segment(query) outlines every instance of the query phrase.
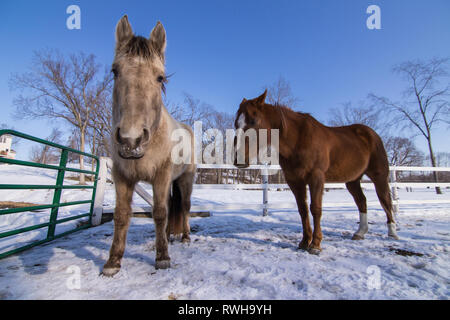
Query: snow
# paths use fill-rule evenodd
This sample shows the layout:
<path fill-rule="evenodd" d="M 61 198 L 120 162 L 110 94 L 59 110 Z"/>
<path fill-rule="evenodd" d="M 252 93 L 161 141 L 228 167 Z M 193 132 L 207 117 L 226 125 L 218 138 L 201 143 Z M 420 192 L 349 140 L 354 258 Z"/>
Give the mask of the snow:
<path fill-rule="evenodd" d="M 380 206 L 369 206 L 369 232 L 364 241 L 351 241 L 351 235 L 357 230 L 358 214 L 355 205 L 326 205 L 353 201 L 346 190 L 333 190 L 325 193 L 322 223 L 323 237 L 321 254 L 316 256 L 297 249 L 301 236 L 301 223 L 297 210 L 270 210 L 268 217 L 262 217 L 260 210 L 220 210 L 220 204 L 261 204 L 262 192 L 257 190 L 194 190 L 192 201 L 194 205 L 215 204 L 218 208 L 209 218 L 191 218 L 191 244 L 182 244 L 176 238 L 170 245 L 171 269 L 155 270 L 155 232 L 153 220 L 145 218 L 133 218 L 128 235 L 127 245 L 120 272 L 111 279 L 99 275 L 108 256 L 113 234 L 113 222 L 78 232 L 19 254 L 0 260 L 0 299 L 250 299 L 448 299 L 450 295 L 450 245 L 450 203 L 415 205 L 401 205 L 398 217 L 400 241 L 387 238 L 386 217 Z M 14 166 L 0 166 L 0 183 L 16 183 L 53 184 L 55 176 L 54 172 L 32 168 L 18 168 Z M 47 211 L 0 216 L 0 232 L 49 220 Z M 43 204 L 51 202 L 53 191 L 40 190 L 0 190 L 0 200 L 23 201 Z M 449 189 L 441 196 L 436 195 L 433 189 L 416 189 L 411 194 L 402 189 L 399 194 L 401 200 L 450 200 Z M 269 203 L 290 203 L 295 200 L 289 191 L 270 191 Z M 89 199 L 90 191 L 66 190 L 62 201 Z M 61 217 L 88 212 L 88 204 L 74 207 L 61 208 Z M 22 243 L 45 235 L 45 229 L 14 238 Z M 105 195 L 105 206 L 114 205 L 114 190 L 110 185 Z M 7 239 L 0 239 L 0 252 L 10 248 L 13 244 Z M 377 200 L 374 191 L 370 189 L 365 192 L 369 202 Z M 135 194 L 134 205 L 143 205 L 144 201 Z M 66 183 L 76 183 L 68 179 Z"/>

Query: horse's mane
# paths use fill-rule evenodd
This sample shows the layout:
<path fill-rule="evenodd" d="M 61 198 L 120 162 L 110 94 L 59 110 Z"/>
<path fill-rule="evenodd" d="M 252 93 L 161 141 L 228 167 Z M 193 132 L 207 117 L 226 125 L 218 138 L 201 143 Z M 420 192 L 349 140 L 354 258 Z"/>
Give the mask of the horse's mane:
<path fill-rule="evenodd" d="M 154 52 L 154 51 L 151 47 L 149 41 L 145 38 L 141 36 L 133 36 L 124 46 L 122 49 L 123 52 L 129 56 L 140 57 L 147 59 L 149 59 L 153 56 Z"/>
<path fill-rule="evenodd" d="M 282 126 L 286 126 L 287 120 L 292 120 L 296 122 L 303 120 L 308 120 L 321 125 L 319 121 L 318 121 L 308 113 L 298 112 L 300 111 L 295 111 L 288 107 L 284 105 L 280 104 L 265 104 L 266 108 L 267 106 L 271 113 L 271 118 L 275 120 L 275 116 L 278 115 Z"/>

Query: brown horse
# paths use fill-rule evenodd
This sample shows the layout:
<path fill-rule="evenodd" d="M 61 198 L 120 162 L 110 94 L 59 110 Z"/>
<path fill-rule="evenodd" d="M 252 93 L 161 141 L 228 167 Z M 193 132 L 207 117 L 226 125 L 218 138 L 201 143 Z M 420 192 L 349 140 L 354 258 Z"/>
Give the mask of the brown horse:
<path fill-rule="evenodd" d="M 320 223 L 322 212 L 322 198 L 325 182 L 345 183 L 348 190 L 353 197 L 360 212 L 360 223 L 358 231 L 354 234 L 353 239 L 358 240 L 363 239 L 368 230 L 366 199 L 361 188 L 360 181 L 364 173 L 371 179 L 375 186 L 377 195 L 387 217 L 388 236 L 393 238 L 398 239 L 392 212 L 392 202 L 388 185 L 389 167 L 387 157 L 382 141 L 375 131 L 365 125 L 357 124 L 340 127 L 329 127 L 322 124 L 308 114 L 293 111 L 287 107 L 270 105 L 265 103 L 267 89 L 261 96 L 252 100 L 243 99 L 236 116 L 235 127 L 244 130 L 253 129 L 279 129 L 279 162 L 288 184 L 295 196 L 303 227 L 303 238 L 298 247 L 317 255 L 321 250 L 322 233 Z M 238 144 L 234 141 L 237 148 L 245 148 L 245 160 L 243 164 L 234 163 L 239 167 L 247 167 L 250 160 L 248 144 Z M 310 227 L 308 208 L 306 198 L 307 184 L 309 188 L 311 203 L 310 208 L 314 224 L 314 233 Z"/>
<path fill-rule="evenodd" d="M 168 250 L 168 236 L 172 233 L 176 234 L 183 233 L 182 240 L 189 241 L 189 216 L 191 192 L 196 168 L 193 159 L 193 154 L 188 152 L 182 155 L 183 161 L 173 162 L 171 152 L 175 144 L 171 135 L 177 130 L 183 130 L 187 133 L 193 145 L 193 132 L 189 127 L 174 120 L 163 105 L 162 96 L 165 80 L 165 60 L 166 34 L 162 24 L 158 22 L 152 31 L 149 39 L 134 35 L 127 17 L 126 15 L 117 23 L 115 56 L 112 71 L 115 77 L 113 96 L 113 168 L 112 172 L 116 191 L 116 207 L 114 213 L 114 236 L 109 258 L 103 269 L 102 273 L 107 276 L 112 276 L 120 270 L 131 214 L 131 203 L 135 185 L 138 181 L 146 181 L 152 184 L 154 198 L 153 211 L 156 233 L 156 268 L 167 268 L 171 265 Z"/>

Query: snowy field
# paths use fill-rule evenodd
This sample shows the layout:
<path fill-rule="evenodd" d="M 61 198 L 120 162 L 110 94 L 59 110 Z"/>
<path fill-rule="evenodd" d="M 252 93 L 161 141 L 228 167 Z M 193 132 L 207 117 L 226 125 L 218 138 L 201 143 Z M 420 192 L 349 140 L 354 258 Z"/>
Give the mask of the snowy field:
<path fill-rule="evenodd" d="M 169 247 L 172 267 L 166 270 L 155 270 L 154 227 L 153 220 L 146 218 L 133 218 L 129 233 L 121 271 L 112 279 L 98 275 L 108 257 L 113 233 L 113 222 L 76 233 L 16 255 L 0 260 L 0 299 L 448 299 L 450 295 L 450 204 L 402 205 L 398 216 L 400 241 L 387 239 L 386 217 L 380 206 L 369 206 L 369 232 L 364 241 L 351 241 L 351 236 L 358 226 L 358 213 L 355 205 L 330 207 L 327 203 L 353 202 L 351 197 L 344 189 L 325 192 L 322 223 L 323 233 L 322 252 L 318 257 L 297 249 L 301 236 L 301 222 L 297 210 L 269 210 L 269 217 L 262 217 L 260 211 L 247 210 L 213 211 L 210 218 L 191 218 L 191 244 L 183 244 L 175 240 Z M 193 204 L 241 204 L 261 203 L 262 191 L 221 190 L 194 190 Z M 55 173 L 47 170 L 0 165 L 0 183 L 54 184 Z M 51 203 L 53 191 L 41 190 L 0 190 L 0 201 L 21 201 L 42 204 Z M 47 211 L 0 216 L 0 232 L 47 221 L 49 215 Z M 415 190 L 411 193 L 399 190 L 400 200 L 450 200 L 450 190 L 439 196 L 431 189 Z M 46 229 L 16 237 L 12 240 L 0 239 L 0 253 L 28 240 L 44 238 Z M 270 191 L 269 203 L 290 203 L 295 200 L 289 191 Z M 90 199 L 90 191 L 64 191 L 63 202 Z M 60 218 L 88 212 L 88 204 L 74 207 L 61 208 Z M 105 196 L 105 206 L 114 205 L 114 191 L 110 185 Z M 377 200 L 374 191 L 366 190 L 368 202 Z M 134 205 L 143 205 L 144 201 L 135 194 Z M 57 233 L 74 226 L 74 222 L 69 226 L 61 226 Z"/>

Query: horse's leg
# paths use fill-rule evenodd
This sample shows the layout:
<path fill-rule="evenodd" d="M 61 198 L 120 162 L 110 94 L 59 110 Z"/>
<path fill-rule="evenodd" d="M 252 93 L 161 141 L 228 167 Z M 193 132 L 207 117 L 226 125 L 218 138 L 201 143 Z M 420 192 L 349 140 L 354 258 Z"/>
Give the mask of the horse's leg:
<path fill-rule="evenodd" d="M 123 256 L 126 244 L 126 238 L 132 213 L 131 208 L 131 202 L 135 184 L 125 180 L 117 174 L 114 174 L 114 169 L 113 171 L 116 194 L 116 205 L 114 213 L 114 233 L 113 240 L 108 261 L 106 263 L 103 268 L 102 274 L 106 276 L 112 276 L 119 272 L 121 267 L 121 260 Z"/>
<path fill-rule="evenodd" d="M 353 235 L 352 240 L 360 240 L 364 239 L 364 235 L 368 232 L 367 207 L 366 198 L 361 188 L 360 181 L 359 179 L 354 181 L 346 183 L 346 186 L 348 190 L 353 197 L 356 204 L 359 210 L 360 220 L 359 227 L 356 233 Z"/>
<path fill-rule="evenodd" d="M 183 221 L 183 232 L 181 241 L 186 243 L 190 241 L 190 227 L 189 220 L 191 204 L 191 197 L 193 185 L 193 181 L 195 176 L 195 172 L 186 172 L 179 177 L 177 181 L 181 192 L 181 205 Z"/>
<path fill-rule="evenodd" d="M 323 172 L 319 170 L 315 170 L 310 177 L 310 181 L 309 185 L 310 189 L 311 203 L 310 208 L 314 223 L 313 239 L 307 251 L 312 254 L 319 254 L 321 250 L 321 245 L 322 235 L 321 226 L 320 222 L 322 214 L 322 202 L 323 192 L 324 188 L 325 176 Z"/>
<path fill-rule="evenodd" d="M 386 213 L 388 230 L 388 236 L 395 239 L 399 239 L 397 234 L 395 221 L 393 217 L 392 210 L 392 201 L 389 189 L 389 184 L 388 173 L 377 173 L 367 172 L 366 174 L 370 177 L 375 186 L 376 192 L 379 199 L 381 205 Z"/>
<path fill-rule="evenodd" d="M 168 239 L 166 231 L 168 220 L 168 198 L 172 181 L 171 180 L 171 169 L 163 167 L 157 171 L 153 184 L 154 201 L 153 212 L 153 219 L 155 224 L 156 236 L 155 244 L 156 250 L 155 269 L 165 269 L 170 267 L 170 258 L 168 252 Z"/>
<path fill-rule="evenodd" d="M 307 203 L 306 198 L 306 184 L 297 184 L 296 186 L 292 186 L 291 189 L 295 196 L 300 216 L 301 216 L 303 233 L 303 237 L 299 245 L 299 249 L 307 250 L 311 242 L 312 238 L 312 231 L 309 219 L 309 215 Z"/>

